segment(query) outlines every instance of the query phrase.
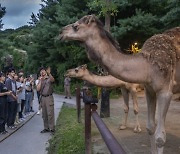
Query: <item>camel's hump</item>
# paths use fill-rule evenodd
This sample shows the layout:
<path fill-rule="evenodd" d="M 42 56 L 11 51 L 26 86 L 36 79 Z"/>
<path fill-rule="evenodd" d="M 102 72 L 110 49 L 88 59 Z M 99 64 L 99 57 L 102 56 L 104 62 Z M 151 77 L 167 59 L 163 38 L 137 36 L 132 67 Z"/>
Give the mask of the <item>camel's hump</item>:
<path fill-rule="evenodd" d="M 169 69 L 173 65 L 176 63 L 177 53 L 176 48 L 174 44 L 173 40 L 169 35 L 161 34 L 157 34 L 148 39 L 144 44 L 142 48 L 142 50 L 141 54 L 150 61 L 153 65 L 157 65 L 161 71 L 162 70 L 166 75 L 168 73 Z"/>
<path fill-rule="evenodd" d="M 180 55 L 180 27 L 176 27 L 171 29 L 170 29 L 164 32 L 163 34 L 170 36 L 173 40 L 174 44 L 177 49 L 177 54 Z"/>
<path fill-rule="evenodd" d="M 171 37 L 175 38 L 179 38 L 180 36 L 180 27 L 176 27 L 165 31 L 163 34 L 169 35 Z"/>

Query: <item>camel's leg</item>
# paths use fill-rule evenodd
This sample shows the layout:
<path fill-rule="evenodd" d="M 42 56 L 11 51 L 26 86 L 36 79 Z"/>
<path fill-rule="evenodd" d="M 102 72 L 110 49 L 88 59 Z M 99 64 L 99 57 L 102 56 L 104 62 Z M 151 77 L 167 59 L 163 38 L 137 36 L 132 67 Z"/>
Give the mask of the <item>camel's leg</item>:
<path fill-rule="evenodd" d="M 167 90 L 168 91 L 162 91 L 157 94 L 157 103 L 158 107 L 157 118 L 157 126 L 155 134 L 155 138 L 157 147 L 158 153 L 159 154 L 163 153 L 163 148 L 166 141 L 165 123 L 166 116 L 170 103 L 172 96 L 172 92 L 171 92 Z"/>
<path fill-rule="evenodd" d="M 120 130 L 123 130 L 127 128 L 127 120 L 129 108 L 129 93 L 127 89 L 123 87 L 122 86 L 121 91 L 124 101 L 124 111 L 125 113 L 123 125 L 122 123 L 119 127 Z"/>
<path fill-rule="evenodd" d="M 136 90 L 135 89 L 131 89 L 130 92 L 132 97 L 133 103 L 133 107 L 136 120 L 135 128 L 134 129 L 134 133 L 138 133 L 142 131 L 141 130 L 138 117 L 138 111 L 139 111 L 137 99 Z"/>
<path fill-rule="evenodd" d="M 155 123 L 155 119 L 156 103 L 156 93 L 150 88 L 152 87 L 147 87 L 146 86 L 145 91 L 147 102 L 147 109 L 148 113 L 147 126 L 146 125 L 149 136 L 150 134 L 151 149 L 151 153 L 153 154 L 157 154 L 157 150 L 155 142 L 155 127 L 156 127 Z"/>

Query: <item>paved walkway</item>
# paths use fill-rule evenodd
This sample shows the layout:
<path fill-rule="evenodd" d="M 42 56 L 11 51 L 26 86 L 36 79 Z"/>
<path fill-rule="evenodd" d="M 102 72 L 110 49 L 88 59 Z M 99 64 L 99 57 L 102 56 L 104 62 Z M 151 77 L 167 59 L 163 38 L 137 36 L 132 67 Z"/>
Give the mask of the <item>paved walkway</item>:
<path fill-rule="evenodd" d="M 8 130 L 10 134 L 6 135 L 0 135 L 0 154 L 45 154 L 47 153 L 46 148 L 48 145 L 48 141 L 51 137 L 50 133 L 41 134 L 40 132 L 43 128 L 43 123 L 41 115 L 37 115 L 36 112 L 28 117 L 26 121 L 18 126 L 16 130 Z M 55 118 L 57 119 L 58 116 L 62 106 L 63 102 L 65 102 L 72 105 L 75 104 L 75 99 L 73 96 L 72 99 L 66 99 L 61 95 L 54 94 L 55 104 Z M 37 111 L 38 107 L 38 104 L 36 95 L 35 94 L 34 105 L 34 110 Z"/>
<path fill-rule="evenodd" d="M 110 112 L 111 116 L 108 118 L 103 118 L 103 120 L 114 135 L 120 144 L 121 143 L 127 153 L 128 154 L 150 154 L 150 145 L 149 140 L 146 129 L 147 107 L 144 95 L 138 95 L 139 109 L 139 118 L 142 130 L 142 132 L 138 134 L 133 133 L 133 129 L 135 121 L 135 119 L 133 111 L 132 100 L 130 100 L 130 108 L 128 120 L 128 128 L 125 130 L 119 130 L 118 127 L 122 122 L 124 113 L 123 108 L 123 100 L 121 96 L 119 99 L 111 99 L 110 103 L 110 108 L 111 108 Z M 43 128 L 43 122 L 41 116 L 34 114 L 29 117 L 29 121 L 25 124 L 20 125 L 17 130 L 9 136 L 4 136 L 0 135 L 0 154 L 47 154 L 46 148 L 48 145 L 48 141 L 51 137 L 50 133 L 42 134 L 40 132 Z M 180 124 L 179 118 L 180 112 L 180 102 L 174 99 L 173 98 L 168 112 L 166 121 L 167 141 L 164 152 L 166 154 L 180 154 L 180 130 L 179 132 Z M 102 139 L 102 138 L 92 119 L 92 141 L 94 154 L 98 153 L 109 154 L 107 147 Z M 61 95 L 54 94 L 55 102 L 55 118 L 57 119 L 59 113 L 61 109 L 63 102 L 71 106 L 74 106 L 76 101 L 74 96 L 72 99 L 66 99 Z M 35 98 L 34 103 L 34 108 L 36 112 L 38 107 L 37 102 L 37 98 Z M 98 113 L 100 108 L 98 107 Z M 100 104 L 97 105 L 100 106 Z"/>

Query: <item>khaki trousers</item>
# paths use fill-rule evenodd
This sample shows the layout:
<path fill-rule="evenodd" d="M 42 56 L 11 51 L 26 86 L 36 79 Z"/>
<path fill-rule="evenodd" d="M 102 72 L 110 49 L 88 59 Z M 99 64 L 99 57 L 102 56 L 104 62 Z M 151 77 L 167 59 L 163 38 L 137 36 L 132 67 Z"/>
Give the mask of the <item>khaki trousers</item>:
<path fill-rule="evenodd" d="M 42 116 L 44 124 L 44 129 L 48 129 L 53 130 L 55 129 L 55 125 L 54 112 L 54 99 L 52 95 L 51 96 L 45 97 L 42 96 L 41 102 L 42 110 Z"/>
<path fill-rule="evenodd" d="M 71 97 L 70 88 L 70 86 L 65 85 L 64 87 L 65 93 L 66 98 L 67 97 Z"/>

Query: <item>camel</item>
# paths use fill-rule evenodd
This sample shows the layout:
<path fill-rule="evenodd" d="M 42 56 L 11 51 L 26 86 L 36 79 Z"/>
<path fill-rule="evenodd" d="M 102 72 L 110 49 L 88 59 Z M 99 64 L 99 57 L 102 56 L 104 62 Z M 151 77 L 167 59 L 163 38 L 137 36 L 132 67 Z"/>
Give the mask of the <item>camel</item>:
<path fill-rule="evenodd" d="M 131 94 L 133 102 L 134 113 L 136 117 L 136 122 L 134 130 L 134 133 L 138 133 L 142 131 L 141 130 L 138 118 L 138 112 L 139 110 L 138 105 L 136 92 L 138 91 L 135 89 L 139 87 L 139 84 L 128 83 L 120 80 L 110 75 L 104 76 L 99 76 L 92 73 L 87 69 L 87 65 L 82 65 L 76 68 L 70 69 L 66 71 L 65 76 L 73 77 L 76 78 L 88 81 L 89 82 L 94 85 L 101 87 L 110 88 L 114 88 L 119 87 L 121 88 L 121 92 L 124 100 L 124 114 L 125 112 L 124 120 L 123 124 L 118 127 L 120 128 L 118 129 L 123 130 L 127 128 L 127 121 L 129 109 L 129 93 Z"/>
<path fill-rule="evenodd" d="M 151 152 L 154 154 L 162 154 L 166 140 L 165 121 L 167 113 L 173 93 L 176 93 L 180 91 L 180 73 L 176 70 L 180 69 L 180 27 L 173 28 L 161 34 L 155 35 L 146 40 L 141 50 L 141 52 L 133 55 L 127 55 L 122 52 L 118 44 L 112 37 L 104 28 L 103 25 L 97 17 L 93 15 L 88 15 L 83 17 L 79 20 L 72 24 L 65 26 L 62 30 L 60 37 L 61 40 L 74 40 L 79 41 L 85 44 L 87 54 L 89 59 L 94 62 L 99 64 L 103 67 L 113 76 L 119 79 L 127 82 L 136 83 L 142 83 L 145 87 L 145 91 L 147 103 L 147 110 L 148 114 L 146 127 L 150 138 L 151 146 Z M 157 123 L 155 119 L 156 113 L 156 106 L 157 108 Z"/>

